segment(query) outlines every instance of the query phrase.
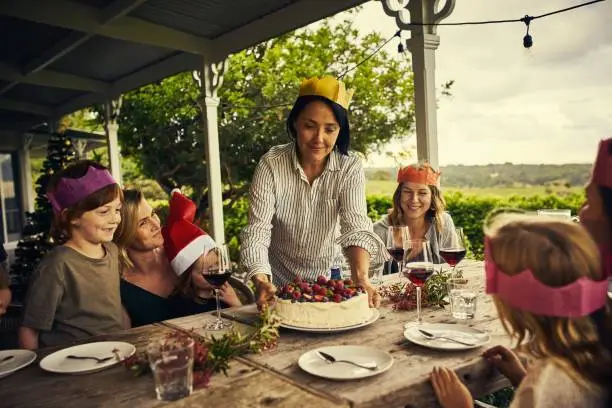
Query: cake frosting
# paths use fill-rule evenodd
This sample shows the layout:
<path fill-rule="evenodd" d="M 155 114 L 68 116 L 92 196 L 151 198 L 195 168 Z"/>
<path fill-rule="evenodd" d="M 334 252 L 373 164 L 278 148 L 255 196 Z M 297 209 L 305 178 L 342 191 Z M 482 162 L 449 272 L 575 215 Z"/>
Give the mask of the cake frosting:
<path fill-rule="evenodd" d="M 355 287 L 350 279 L 344 280 L 328 280 L 324 277 L 319 277 L 316 283 L 305 282 L 298 278 L 294 282 L 284 286 L 278 293 L 279 298 L 276 303 L 276 312 L 284 325 L 308 328 L 327 329 L 340 328 L 364 323 L 372 317 L 372 311 L 369 306 L 368 295 L 360 288 Z"/>

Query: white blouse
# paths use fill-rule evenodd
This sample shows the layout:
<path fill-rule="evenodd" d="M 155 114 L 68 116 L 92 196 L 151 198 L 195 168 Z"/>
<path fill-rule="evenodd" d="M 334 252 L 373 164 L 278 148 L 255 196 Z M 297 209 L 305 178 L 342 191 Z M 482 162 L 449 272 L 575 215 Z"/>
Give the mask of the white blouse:
<path fill-rule="evenodd" d="M 332 266 L 341 264 L 341 249 L 357 245 L 370 253 L 371 269 L 379 267 L 388 257 L 385 246 L 372 229 L 372 223 L 368 217 L 365 193 L 365 175 L 359 158 L 355 154 L 343 155 L 335 150 L 331 153 L 323 173 L 310 184 L 297 158 L 295 142 L 274 147 L 262 157 L 256 168 L 250 188 L 248 224 L 241 234 L 241 261 L 247 270 L 247 280 L 257 273 L 271 274 L 275 284 L 282 285 L 291 281 L 297 276 L 312 280 L 321 275 L 327 275 Z"/>

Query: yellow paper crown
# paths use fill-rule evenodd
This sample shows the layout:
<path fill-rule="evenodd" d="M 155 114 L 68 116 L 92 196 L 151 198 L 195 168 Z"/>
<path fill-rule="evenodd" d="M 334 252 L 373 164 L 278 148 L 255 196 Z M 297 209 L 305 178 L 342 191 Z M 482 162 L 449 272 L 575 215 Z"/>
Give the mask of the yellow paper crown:
<path fill-rule="evenodd" d="M 304 96 L 311 95 L 324 97 L 340 105 L 347 110 L 354 92 L 354 89 L 347 90 L 343 82 L 331 76 L 323 76 L 322 78 L 314 77 L 303 80 L 300 86 L 299 92 L 299 96 Z"/>

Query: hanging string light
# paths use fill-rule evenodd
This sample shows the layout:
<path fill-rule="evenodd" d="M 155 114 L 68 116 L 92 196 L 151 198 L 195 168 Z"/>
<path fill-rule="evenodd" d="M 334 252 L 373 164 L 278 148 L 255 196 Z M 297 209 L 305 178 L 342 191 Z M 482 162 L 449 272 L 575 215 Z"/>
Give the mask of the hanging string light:
<path fill-rule="evenodd" d="M 513 23 L 524 23 L 526 26 L 526 33 L 523 39 L 523 47 L 530 49 L 533 45 L 533 38 L 530 33 L 530 23 L 534 20 L 573 10 L 579 8 L 601 2 L 607 0 L 592 0 L 577 5 L 535 16 L 526 15 L 518 19 L 489 20 L 481 21 L 454 22 L 446 23 L 427 23 L 411 22 L 409 25 L 417 27 L 422 26 L 455 26 L 478 25 Z M 392 39 L 396 37 L 401 38 L 397 48 L 399 54 L 404 54 L 405 48 L 401 35 L 401 29 L 387 39 L 379 46 L 368 55 L 356 64 L 343 72 L 337 77 L 342 80 L 346 74 L 356 69 L 383 49 Z M 253 109 L 267 109 L 288 106 L 293 106 L 292 102 L 269 105 L 253 106 L 232 105 L 224 104 L 220 105 L 222 109 L 240 108 Z M 224 118 L 224 111 L 221 116 Z"/>
<path fill-rule="evenodd" d="M 522 20 L 525 23 L 526 27 L 526 33 L 524 37 L 523 38 L 523 45 L 525 48 L 529 48 L 533 45 L 533 41 L 532 37 L 529 33 L 530 23 L 533 19 L 534 18 L 528 15 L 525 15 Z"/>

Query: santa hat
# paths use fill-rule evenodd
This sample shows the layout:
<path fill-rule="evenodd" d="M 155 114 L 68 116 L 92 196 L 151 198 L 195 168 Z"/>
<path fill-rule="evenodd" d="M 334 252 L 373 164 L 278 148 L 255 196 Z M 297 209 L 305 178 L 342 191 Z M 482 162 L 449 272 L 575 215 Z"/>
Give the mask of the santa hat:
<path fill-rule="evenodd" d="M 175 273 L 180 276 L 201 256 L 206 254 L 212 249 L 216 247 L 215 241 L 200 228 L 193 223 L 195 217 L 196 209 L 195 204 L 181 193 L 178 189 L 172 190 L 169 208 L 169 214 L 166 220 L 166 223 L 162 230 L 165 252 Z"/>

